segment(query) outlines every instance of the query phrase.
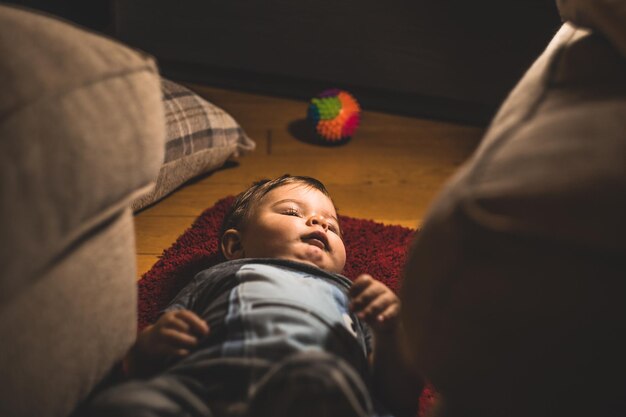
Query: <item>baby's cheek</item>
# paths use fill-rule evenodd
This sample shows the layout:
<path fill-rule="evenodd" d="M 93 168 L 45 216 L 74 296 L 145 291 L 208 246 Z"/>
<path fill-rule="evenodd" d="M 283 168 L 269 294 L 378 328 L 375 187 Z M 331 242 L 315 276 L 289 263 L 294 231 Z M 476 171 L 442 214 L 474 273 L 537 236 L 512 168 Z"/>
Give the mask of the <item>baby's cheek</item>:
<path fill-rule="evenodd" d="M 340 250 L 338 254 L 337 259 L 340 264 L 342 270 L 345 265 L 346 259 L 346 251 L 342 241 L 340 245 Z"/>

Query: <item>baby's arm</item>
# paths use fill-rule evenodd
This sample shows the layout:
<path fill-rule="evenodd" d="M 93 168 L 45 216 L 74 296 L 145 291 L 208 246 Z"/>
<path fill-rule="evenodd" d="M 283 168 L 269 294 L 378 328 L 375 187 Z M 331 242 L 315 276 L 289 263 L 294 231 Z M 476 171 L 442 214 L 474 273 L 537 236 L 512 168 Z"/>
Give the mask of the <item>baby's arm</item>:
<path fill-rule="evenodd" d="M 374 349 L 372 361 L 374 380 L 374 387 L 380 398 L 394 415 L 414 417 L 417 413 L 419 393 L 423 387 L 423 381 L 411 363 L 405 349 L 403 329 L 400 323 L 400 302 L 398 298 L 387 286 L 364 273 L 355 280 L 350 291 L 351 309 L 361 319 L 370 325 L 374 334 Z"/>
<path fill-rule="evenodd" d="M 135 343 L 124 359 L 124 365 L 128 374 L 134 376 L 147 376 L 159 370 L 166 364 L 167 360 L 173 357 L 182 357 L 188 355 L 191 349 L 197 345 L 201 339 L 207 336 L 209 332 L 209 328 L 206 322 L 190 310 L 180 309 L 166 312 L 158 319 L 156 323 L 147 327 L 139 334 Z"/>

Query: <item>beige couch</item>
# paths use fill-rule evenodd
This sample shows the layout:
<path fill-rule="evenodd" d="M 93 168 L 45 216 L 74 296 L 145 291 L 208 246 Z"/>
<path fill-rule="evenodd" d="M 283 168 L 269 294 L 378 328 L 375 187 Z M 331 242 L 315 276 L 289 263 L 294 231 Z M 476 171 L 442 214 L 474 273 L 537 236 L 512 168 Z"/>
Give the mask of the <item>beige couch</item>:
<path fill-rule="evenodd" d="M 67 416 L 133 343 L 136 329 L 136 273 L 133 223 L 130 202 L 153 183 L 163 159 L 164 120 L 159 77 L 154 60 L 117 43 L 43 16 L 0 5 L 0 266 L 0 417 L 40 417 Z"/>
<path fill-rule="evenodd" d="M 409 331 L 411 351 L 421 370 L 443 395 L 441 416 L 624 416 L 626 410 L 626 2 L 615 0 L 560 0 L 559 5 L 566 23 L 505 101 L 476 153 L 448 184 L 432 207 L 415 243 L 408 263 L 402 297 L 405 306 L 403 319 Z"/>

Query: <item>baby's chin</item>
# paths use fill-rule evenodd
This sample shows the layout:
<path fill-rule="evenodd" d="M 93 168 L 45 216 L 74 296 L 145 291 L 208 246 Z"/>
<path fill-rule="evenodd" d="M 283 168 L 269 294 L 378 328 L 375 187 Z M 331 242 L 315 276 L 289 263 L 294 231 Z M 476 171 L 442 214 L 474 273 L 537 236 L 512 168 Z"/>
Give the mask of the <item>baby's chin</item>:
<path fill-rule="evenodd" d="M 293 256 L 281 256 L 280 259 L 283 259 L 293 261 L 310 265 L 331 273 L 341 273 L 343 269 L 343 265 L 337 271 L 337 268 L 327 264 L 321 260 L 317 260 L 305 259 Z"/>

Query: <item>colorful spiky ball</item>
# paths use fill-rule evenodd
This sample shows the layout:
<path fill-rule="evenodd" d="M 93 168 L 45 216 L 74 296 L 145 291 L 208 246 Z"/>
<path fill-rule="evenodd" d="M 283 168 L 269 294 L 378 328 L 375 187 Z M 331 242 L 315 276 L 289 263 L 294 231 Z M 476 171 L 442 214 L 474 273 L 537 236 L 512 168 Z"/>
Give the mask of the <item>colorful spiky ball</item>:
<path fill-rule="evenodd" d="M 314 128 L 319 138 L 329 144 L 337 144 L 342 143 L 350 139 L 354 134 L 359 124 L 361 116 L 361 110 L 357 101 L 352 95 L 345 91 L 338 89 L 330 89 L 324 91 L 311 100 L 308 110 L 307 118 Z"/>

